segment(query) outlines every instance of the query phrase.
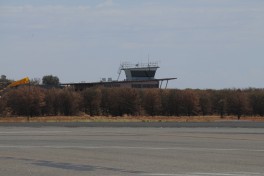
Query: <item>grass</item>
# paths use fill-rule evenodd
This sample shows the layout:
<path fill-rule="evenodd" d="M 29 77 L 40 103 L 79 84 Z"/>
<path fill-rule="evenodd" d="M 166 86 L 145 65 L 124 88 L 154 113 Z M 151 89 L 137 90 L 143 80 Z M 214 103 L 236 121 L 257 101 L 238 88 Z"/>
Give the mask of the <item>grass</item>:
<path fill-rule="evenodd" d="M 31 122 L 205 122 L 226 121 L 232 121 L 237 120 L 237 117 L 233 116 L 227 116 L 223 118 L 221 118 L 218 116 L 189 116 L 191 117 L 183 116 L 153 116 L 155 117 L 149 116 L 124 116 L 120 117 L 120 116 L 116 117 L 108 116 L 89 116 L 86 115 L 82 116 L 54 116 L 34 117 L 30 117 L 29 120 Z M 29 118 L 25 117 L 0 117 L 0 123 L 3 122 L 27 122 Z M 250 121 L 255 121 L 264 122 L 264 117 L 241 117 L 241 121 L 245 120 Z"/>

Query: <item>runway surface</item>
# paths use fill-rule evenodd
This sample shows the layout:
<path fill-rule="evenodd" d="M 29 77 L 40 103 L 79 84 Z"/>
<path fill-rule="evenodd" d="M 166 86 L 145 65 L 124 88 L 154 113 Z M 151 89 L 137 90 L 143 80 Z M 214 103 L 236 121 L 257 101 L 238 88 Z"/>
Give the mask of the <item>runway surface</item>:
<path fill-rule="evenodd" d="M 65 176 L 85 176 L 89 175 L 126 176 L 260 176 L 264 175 L 264 128 L 145 128 L 133 128 L 123 127 L 124 128 L 81 127 L 75 128 L 69 127 L 0 127 L 0 176 Z"/>
<path fill-rule="evenodd" d="M 232 128 L 264 128 L 264 122 L 245 121 L 241 120 L 236 120 L 232 121 L 228 121 L 208 122 L 47 122 L 49 123 L 43 122 L 26 122 L 18 123 L 14 122 L 6 123 L 8 122 L 0 123 L 0 126 L 9 127 L 131 127 L 135 128 L 142 127 L 158 127 L 158 128 L 162 127 L 166 128 L 185 127 L 198 128 L 209 127 L 227 128 L 225 127 Z"/>

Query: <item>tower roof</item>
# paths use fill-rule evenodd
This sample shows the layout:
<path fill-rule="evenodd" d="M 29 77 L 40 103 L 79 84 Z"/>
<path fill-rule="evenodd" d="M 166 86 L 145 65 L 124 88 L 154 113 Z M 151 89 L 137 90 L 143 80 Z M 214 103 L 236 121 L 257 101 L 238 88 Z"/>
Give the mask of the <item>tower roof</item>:
<path fill-rule="evenodd" d="M 137 68 L 135 69 L 144 68 L 159 68 L 158 63 L 159 62 L 155 62 L 141 63 L 134 64 L 127 62 L 123 62 L 122 64 L 121 62 L 120 69 L 121 70 L 133 69 Z"/>

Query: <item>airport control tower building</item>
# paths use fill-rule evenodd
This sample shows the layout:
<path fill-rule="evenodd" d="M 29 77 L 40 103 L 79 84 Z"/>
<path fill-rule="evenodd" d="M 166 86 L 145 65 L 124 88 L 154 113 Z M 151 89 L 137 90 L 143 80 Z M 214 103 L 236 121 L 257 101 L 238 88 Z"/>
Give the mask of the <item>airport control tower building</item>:
<path fill-rule="evenodd" d="M 136 64 L 124 63 L 121 64 L 119 70 L 119 74 L 120 76 L 120 74 L 122 70 L 124 71 L 126 76 L 126 80 L 124 81 L 131 81 L 148 80 L 154 80 L 156 72 L 159 67 L 157 62 L 151 62 L 147 63 L 140 63 Z M 118 77 L 119 79 L 119 75 Z"/>
<path fill-rule="evenodd" d="M 163 78 L 159 79 L 155 78 L 155 76 L 156 72 L 159 67 L 157 62 L 153 62 L 143 63 L 132 64 L 127 62 L 125 62 L 120 65 L 118 72 L 118 76 L 117 80 L 112 80 L 112 78 L 102 78 L 100 82 L 76 83 L 67 83 L 61 84 L 61 86 L 68 87 L 72 87 L 76 90 L 83 90 L 87 88 L 96 87 L 107 87 L 105 88 L 118 87 L 139 88 L 163 88 L 162 85 L 164 81 L 165 83 L 164 89 L 165 88 L 166 89 L 169 80 L 173 80 L 177 78 Z M 125 73 L 126 78 L 124 80 L 120 80 L 119 81 L 120 75 L 123 70 Z"/>

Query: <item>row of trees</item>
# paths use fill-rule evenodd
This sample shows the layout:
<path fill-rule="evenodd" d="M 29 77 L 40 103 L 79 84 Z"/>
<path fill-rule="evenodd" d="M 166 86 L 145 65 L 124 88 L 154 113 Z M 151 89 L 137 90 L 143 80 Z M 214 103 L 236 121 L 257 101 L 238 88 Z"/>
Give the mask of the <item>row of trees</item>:
<path fill-rule="evenodd" d="M 213 90 L 198 90 L 188 89 L 184 90 L 172 89 L 167 90 L 157 89 L 142 89 L 120 88 L 93 88 L 78 92 L 68 89 L 46 89 L 36 86 L 23 86 L 6 92 L 0 99 L 0 116 L 35 116 L 58 115 L 77 115 L 81 113 L 85 113 L 91 115 L 118 116 L 129 115 L 133 116 L 138 115 L 145 115 L 154 116 L 158 115 L 165 116 L 173 116 L 218 115 L 222 117 L 226 115 L 236 115 L 239 120 L 242 115 L 257 116 L 264 116 L 264 89 L 247 89 L 243 90 L 237 89 Z"/>

